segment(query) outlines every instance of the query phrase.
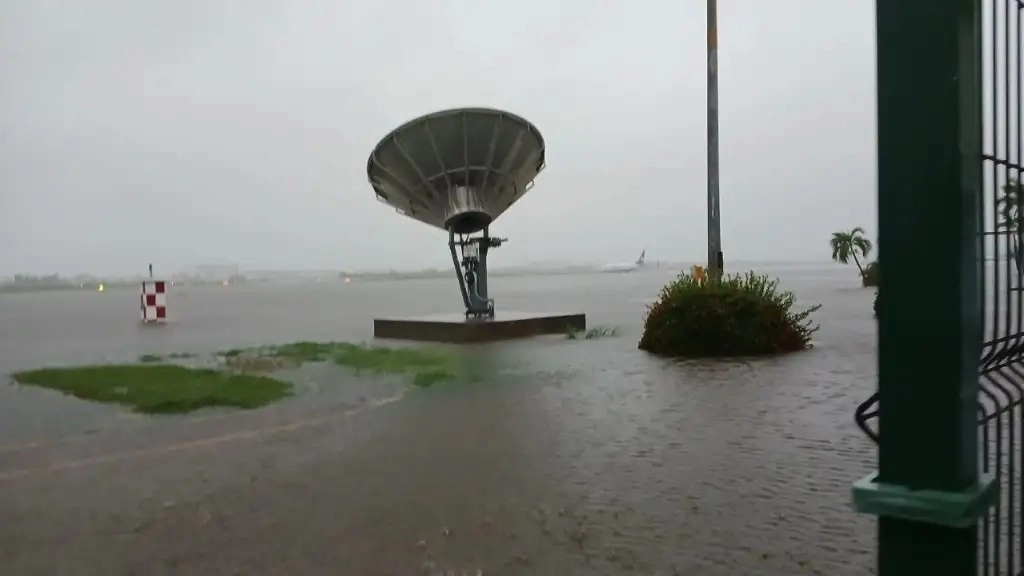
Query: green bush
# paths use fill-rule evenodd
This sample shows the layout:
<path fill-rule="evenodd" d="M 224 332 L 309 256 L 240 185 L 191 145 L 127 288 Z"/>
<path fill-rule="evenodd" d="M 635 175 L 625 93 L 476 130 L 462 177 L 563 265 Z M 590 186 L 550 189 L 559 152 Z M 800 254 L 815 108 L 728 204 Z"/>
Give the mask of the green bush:
<path fill-rule="evenodd" d="M 816 305 L 799 312 L 792 311 L 794 296 L 792 292 L 778 290 L 778 281 L 749 272 L 744 275 L 730 275 L 713 284 L 684 272 L 663 288 L 657 301 L 648 307 L 639 349 L 661 356 L 683 358 L 743 356 L 788 353 L 809 348 L 812 334 L 819 329 L 808 317 L 821 306 Z"/>
<path fill-rule="evenodd" d="M 865 287 L 877 287 L 879 284 L 879 273 L 877 260 L 876 262 L 871 262 L 866 265 L 862 277 L 862 285 Z"/>

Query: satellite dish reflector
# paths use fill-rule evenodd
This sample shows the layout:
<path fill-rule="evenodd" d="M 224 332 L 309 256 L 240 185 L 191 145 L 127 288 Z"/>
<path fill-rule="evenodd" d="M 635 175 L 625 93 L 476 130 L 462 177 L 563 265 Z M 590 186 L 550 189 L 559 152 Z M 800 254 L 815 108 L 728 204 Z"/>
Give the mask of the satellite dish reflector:
<path fill-rule="evenodd" d="M 521 117 L 499 110 L 483 108 L 466 108 L 440 111 L 417 118 L 392 131 L 377 144 L 368 160 L 367 173 L 378 199 L 393 207 L 400 213 L 432 226 L 457 234 L 471 234 L 485 229 L 529 190 L 534 180 L 545 164 L 545 143 L 537 128 Z"/>

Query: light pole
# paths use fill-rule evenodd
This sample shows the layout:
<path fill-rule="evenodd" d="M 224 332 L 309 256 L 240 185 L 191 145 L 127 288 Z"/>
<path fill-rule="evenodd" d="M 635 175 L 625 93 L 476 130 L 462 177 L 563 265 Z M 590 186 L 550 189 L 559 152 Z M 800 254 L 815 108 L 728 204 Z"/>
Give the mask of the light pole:
<path fill-rule="evenodd" d="M 718 60 L 717 37 L 717 0 L 707 0 L 707 122 L 708 126 L 707 139 L 708 176 L 707 189 L 708 245 L 708 276 L 713 281 L 719 280 L 723 274 L 724 262 L 721 242 L 719 176 L 719 139 L 718 116 Z"/>

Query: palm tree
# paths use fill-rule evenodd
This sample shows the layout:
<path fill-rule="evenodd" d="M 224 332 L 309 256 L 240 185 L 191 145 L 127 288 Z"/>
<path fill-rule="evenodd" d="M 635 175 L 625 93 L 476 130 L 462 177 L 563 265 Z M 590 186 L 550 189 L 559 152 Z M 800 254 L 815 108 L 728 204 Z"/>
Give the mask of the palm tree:
<path fill-rule="evenodd" d="M 843 264 L 847 264 L 852 257 L 857 267 L 862 278 L 864 277 L 864 269 L 861 264 L 858 257 L 859 252 L 866 260 L 873 246 L 872 242 L 864 236 L 864 229 L 857 227 L 847 232 L 837 232 L 833 233 L 830 244 L 832 249 L 832 259 Z"/>
<path fill-rule="evenodd" d="M 1009 255 L 1014 261 L 1018 274 L 1024 273 L 1024 251 L 1021 250 L 1021 246 L 1024 242 L 1024 229 L 1020 226 L 1021 220 L 1021 208 L 1024 203 L 1024 185 L 1019 181 L 1010 179 L 1003 187 L 1003 195 L 996 199 L 997 205 L 1000 209 L 1000 219 L 997 223 L 997 227 L 1006 229 L 1011 236 Z"/>

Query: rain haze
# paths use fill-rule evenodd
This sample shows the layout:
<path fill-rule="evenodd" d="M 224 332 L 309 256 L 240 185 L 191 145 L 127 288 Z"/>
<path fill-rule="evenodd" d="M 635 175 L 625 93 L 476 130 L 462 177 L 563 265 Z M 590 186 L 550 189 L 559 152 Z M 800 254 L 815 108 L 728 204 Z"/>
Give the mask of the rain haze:
<path fill-rule="evenodd" d="M 645 247 L 651 259 L 698 262 L 706 254 L 706 79 L 704 2 L 697 0 L 601 4 L 579 0 L 337 2 L 148 1 L 66 2 L 2 2 L 0 21 L 0 68 L 4 77 L 0 113 L 0 274 L 138 273 L 151 261 L 167 271 L 216 262 L 265 269 L 413 269 L 449 266 L 444 233 L 398 215 L 375 199 L 365 174 L 367 155 L 383 135 L 406 120 L 438 109 L 463 106 L 497 107 L 521 115 L 538 126 L 547 143 L 547 165 L 533 189 L 498 222 L 494 231 L 511 239 L 494 260 L 496 267 L 548 262 L 585 263 L 630 260 Z M 722 232 L 727 261 L 827 261 L 830 232 L 862 225 L 875 235 L 874 5 L 853 0 L 756 2 L 749 0 L 719 6 Z"/>
<path fill-rule="evenodd" d="M 741 281 L 717 282 L 717 266 L 704 270 L 708 249 L 706 0 L 583 1 L 353 0 L 0 0 L 0 519 L 0 572 L 6 574 L 487 574 L 492 576 L 672 574 L 864 576 L 876 563 L 877 519 L 851 507 L 851 485 L 877 468 L 877 446 L 853 418 L 878 389 L 878 257 L 864 248 L 844 266 L 831 261 L 833 233 L 861 227 L 872 242 L 877 234 L 875 5 L 861 0 L 721 0 L 718 13 L 721 227 L 725 272 L 752 272 Z M 377 200 L 367 175 L 368 156 L 394 128 L 431 112 L 468 107 L 504 110 L 534 125 L 544 138 L 546 167 L 521 199 L 540 141 L 531 137 L 517 153 L 512 130 L 502 131 L 501 192 L 456 213 L 411 210 L 424 224 Z M 461 149 L 459 117 L 436 122 L 445 167 L 477 163 Z M 424 178 L 392 148 L 376 155 L 375 184 Z M 485 225 L 498 212 L 491 235 L 449 250 L 448 233 Z M 428 138 L 402 140 L 418 164 L 431 150 Z M 416 195 L 381 186 L 395 204 Z M 839 251 L 866 245 L 852 234 Z M 422 173 L 441 180 L 440 160 Z M 379 178 L 377 165 L 400 168 Z"/>

